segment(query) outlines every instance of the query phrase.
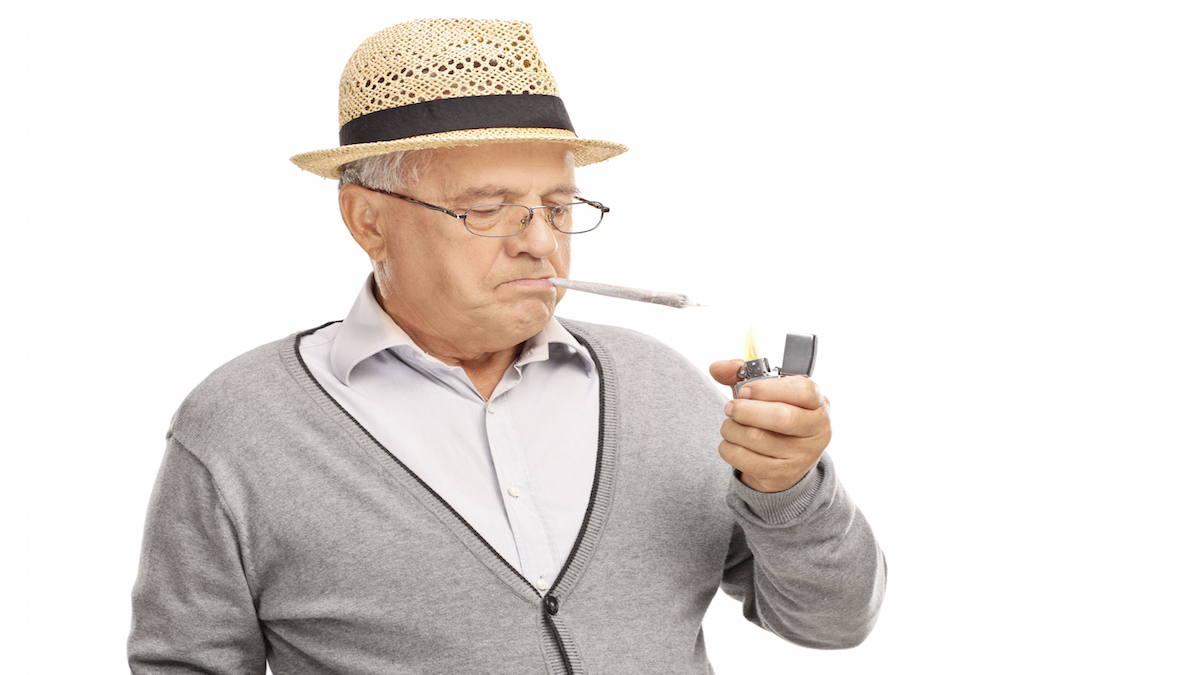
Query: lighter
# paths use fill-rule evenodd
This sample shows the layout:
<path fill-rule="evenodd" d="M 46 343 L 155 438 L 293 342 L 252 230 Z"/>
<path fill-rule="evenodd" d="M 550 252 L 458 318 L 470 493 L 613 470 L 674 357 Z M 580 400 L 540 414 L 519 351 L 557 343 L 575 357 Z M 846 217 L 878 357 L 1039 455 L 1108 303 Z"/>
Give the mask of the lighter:
<path fill-rule="evenodd" d="M 786 339 L 782 366 L 772 369 L 765 357 L 748 359 L 736 374 L 742 380 L 734 384 L 736 398 L 741 387 L 747 383 L 762 379 L 796 375 L 811 376 L 815 363 L 817 340 L 815 335 L 789 333 Z M 757 348 L 753 346 L 753 338 L 752 334 L 747 337 L 747 356 L 757 356 Z"/>

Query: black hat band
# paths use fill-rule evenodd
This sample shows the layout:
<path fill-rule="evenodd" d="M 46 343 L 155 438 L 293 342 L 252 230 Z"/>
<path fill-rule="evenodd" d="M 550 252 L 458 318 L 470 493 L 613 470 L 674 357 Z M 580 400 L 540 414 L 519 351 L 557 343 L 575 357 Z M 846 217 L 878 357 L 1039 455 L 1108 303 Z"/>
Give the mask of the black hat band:
<path fill-rule="evenodd" d="M 452 131 L 487 128 L 550 128 L 574 131 L 562 99 L 556 96 L 539 94 L 473 96 L 439 99 L 371 112 L 348 121 L 339 131 L 340 146 L 387 141 Z"/>

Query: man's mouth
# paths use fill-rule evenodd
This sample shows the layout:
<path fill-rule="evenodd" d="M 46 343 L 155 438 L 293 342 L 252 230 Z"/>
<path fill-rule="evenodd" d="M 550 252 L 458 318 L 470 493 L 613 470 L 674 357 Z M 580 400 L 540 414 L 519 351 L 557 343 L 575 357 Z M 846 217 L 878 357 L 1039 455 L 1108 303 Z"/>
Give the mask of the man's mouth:
<path fill-rule="evenodd" d="M 536 288 L 553 288 L 553 287 L 549 280 L 549 277 L 536 277 L 532 278 L 525 278 L 515 279 L 505 283 L 509 285 Z"/>

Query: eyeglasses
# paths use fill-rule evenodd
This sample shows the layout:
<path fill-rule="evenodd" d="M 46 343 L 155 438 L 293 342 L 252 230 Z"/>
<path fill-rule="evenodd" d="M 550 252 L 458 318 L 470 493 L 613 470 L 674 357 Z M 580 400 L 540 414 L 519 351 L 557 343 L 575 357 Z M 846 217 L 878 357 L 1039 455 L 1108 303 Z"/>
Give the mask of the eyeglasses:
<path fill-rule="evenodd" d="M 468 231 L 479 236 L 496 238 L 514 236 L 524 231 L 532 220 L 536 209 L 542 209 L 547 222 L 558 231 L 567 234 L 578 234 L 594 230 L 600 226 L 604 216 L 610 209 L 599 202 L 581 198 L 576 202 L 555 206 L 542 206 L 530 207 L 522 205 L 504 203 L 475 205 L 461 213 L 381 189 L 367 188 L 376 192 L 407 201 L 461 220 Z"/>

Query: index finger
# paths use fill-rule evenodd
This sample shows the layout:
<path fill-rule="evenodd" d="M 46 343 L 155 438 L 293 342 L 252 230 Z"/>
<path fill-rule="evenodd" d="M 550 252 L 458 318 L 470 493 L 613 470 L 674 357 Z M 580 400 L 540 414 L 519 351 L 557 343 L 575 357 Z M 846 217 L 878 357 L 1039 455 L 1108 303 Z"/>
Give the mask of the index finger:
<path fill-rule="evenodd" d="M 781 402 L 810 410 L 819 409 L 823 403 L 823 397 L 816 383 L 806 376 L 785 376 L 776 378 L 766 378 L 748 383 L 742 386 L 739 392 L 739 398 L 755 400 Z"/>

